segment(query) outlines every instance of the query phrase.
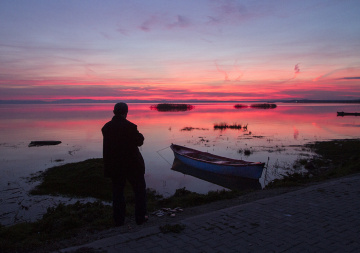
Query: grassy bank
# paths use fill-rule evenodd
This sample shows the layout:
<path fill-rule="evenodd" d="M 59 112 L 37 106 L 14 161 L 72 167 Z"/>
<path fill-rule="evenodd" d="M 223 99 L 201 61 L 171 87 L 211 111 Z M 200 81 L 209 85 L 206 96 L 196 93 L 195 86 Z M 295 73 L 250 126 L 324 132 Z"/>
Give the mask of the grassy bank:
<path fill-rule="evenodd" d="M 42 182 L 29 192 L 34 195 L 46 195 L 63 196 L 81 198 L 91 197 L 103 201 L 110 203 L 112 199 L 111 180 L 103 176 L 103 160 L 99 158 L 97 159 L 91 159 L 76 163 L 72 163 L 54 167 L 47 169 L 46 171 L 32 177 L 31 180 L 38 180 Z M 188 207 L 211 202 L 218 199 L 230 198 L 239 193 L 234 191 L 211 191 L 207 194 L 200 194 L 188 191 L 184 188 L 176 190 L 173 196 L 166 198 L 158 194 L 155 190 L 147 189 L 148 207 L 149 212 L 164 207 L 174 208 L 179 206 L 184 207 Z M 127 209 L 128 216 L 132 214 L 134 206 L 134 197 L 131 187 L 127 182 L 125 189 L 125 196 L 127 204 Z"/>
<path fill-rule="evenodd" d="M 56 248 L 53 244 L 58 241 L 75 237 L 80 234 L 92 234 L 113 227 L 113 223 L 111 201 L 112 196 L 111 189 L 111 180 L 103 176 L 103 163 L 102 159 L 91 159 L 81 162 L 67 164 L 50 168 L 43 172 L 31 176 L 30 181 L 42 181 L 30 193 L 34 195 L 45 195 L 64 196 L 78 198 L 90 197 L 98 199 L 92 203 L 78 203 L 66 205 L 61 204 L 56 207 L 48 208 L 46 212 L 41 219 L 35 222 L 29 222 L 17 224 L 9 227 L 0 226 L 0 252 L 26 252 L 37 251 L 44 246 L 50 245 Z M 177 190 L 173 196 L 166 198 L 158 194 L 153 189 L 147 189 L 148 205 L 148 211 L 151 212 L 162 208 L 189 207 L 209 203 L 218 200 L 230 198 L 238 196 L 239 192 L 229 191 L 222 191 L 210 192 L 207 194 L 200 194 L 189 191 L 183 188 Z M 131 187 L 127 184 L 125 190 L 125 195 L 127 206 L 126 215 L 132 217 L 134 213 L 134 197 Z"/>
<path fill-rule="evenodd" d="M 360 139 L 350 139 L 346 140 L 338 140 L 319 142 L 311 143 L 304 146 L 318 155 L 312 157 L 300 159 L 295 162 L 293 166 L 296 167 L 302 166 L 307 170 L 305 173 L 287 174 L 281 179 L 277 179 L 268 184 L 266 188 L 283 187 L 302 185 L 311 182 L 316 182 L 338 177 L 340 177 L 360 172 L 360 158 L 359 154 L 360 146 Z"/>
<path fill-rule="evenodd" d="M 73 197 L 92 197 L 99 200 L 93 203 L 77 203 L 70 205 L 60 205 L 56 207 L 48 208 L 47 212 L 39 221 L 18 224 L 8 227 L 0 226 L 0 252 L 24 252 L 37 251 L 45 245 L 52 245 L 56 250 L 56 242 L 69 238 L 73 238 L 80 234 L 93 233 L 113 227 L 111 202 L 111 181 L 103 177 L 103 166 L 102 159 L 90 159 L 82 162 L 68 164 L 51 168 L 39 174 L 32 176 L 31 180 L 40 180 L 41 182 L 36 188 L 32 190 L 30 194 L 51 195 L 59 195 Z M 358 154 L 360 147 L 360 140 L 336 140 L 325 142 L 316 142 L 305 146 L 315 152 L 317 156 L 298 160 L 293 166 L 304 166 L 308 172 L 303 174 L 286 175 L 282 180 L 274 180 L 268 187 L 283 187 L 299 185 L 360 172 L 360 158 Z M 173 208 L 178 207 L 189 207 L 208 203 L 223 199 L 234 198 L 245 193 L 234 191 L 218 191 L 205 194 L 194 193 L 183 188 L 177 190 L 174 195 L 168 198 L 162 197 L 153 190 L 148 189 L 148 206 L 149 212 L 165 207 Z M 134 209 L 134 200 L 131 188 L 127 186 L 125 192 L 127 203 L 127 215 L 133 215 Z"/>
<path fill-rule="evenodd" d="M 42 182 L 37 187 L 30 191 L 30 194 L 37 195 L 59 195 L 71 197 L 91 197 L 106 201 L 111 201 L 112 197 L 111 192 L 111 179 L 103 177 L 103 163 L 102 159 L 90 159 L 88 160 L 76 163 L 71 163 L 50 168 L 39 174 L 31 176 L 31 180 L 35 181 L 37 180 Z"/>
<path fill-rule="evenodd" d="M 93 233 L 112 227 L 112 211 L 111 207 L 98 202 L 82 204 L 80 202 L 70 205 L 65 205 L 61 204 L 56 207 L 48 208 L 47 213 L 43 215 L 42 219 L 35 222 L 29 222 L 21 223 L 8 227 L 0 227 L 0 252 L 39 252 L 44 246 L 51 247 L 47 249 L 53 250 L 56 249 L 55 243 L 60 240 L 69 239 L 76 236 L 80 233 Z"/>

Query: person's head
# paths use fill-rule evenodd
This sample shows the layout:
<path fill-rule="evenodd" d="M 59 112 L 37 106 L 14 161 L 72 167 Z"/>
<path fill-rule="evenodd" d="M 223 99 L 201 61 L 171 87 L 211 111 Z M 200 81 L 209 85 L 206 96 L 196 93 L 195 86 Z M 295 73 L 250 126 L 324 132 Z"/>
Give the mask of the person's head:
<path fill-rule="evenodd" d="M 128 112 L 128 108 L 127 104 L 123 102 L 118 102 L 120 103 L 115 104 L 114 109 L 113 111 L 115 115 L 120 115 L 126 117 Z"/>

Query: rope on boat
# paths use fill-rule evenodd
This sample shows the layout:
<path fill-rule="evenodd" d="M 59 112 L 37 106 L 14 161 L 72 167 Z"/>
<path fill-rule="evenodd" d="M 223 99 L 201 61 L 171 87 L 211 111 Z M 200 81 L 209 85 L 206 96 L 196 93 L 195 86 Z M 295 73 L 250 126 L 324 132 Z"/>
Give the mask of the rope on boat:
<path fill-rule="evenodd" d="M 170 165 L 172 166 L 173 165 L 160 154 L 160 151 L 162 151 L 170 147 L 171 146 L 168 146 L 164 148 L 157 151 L 156 151 L 159 155 L 161 157 Z"/>
<path fill-rule="evenodd" d="M 267 176 L 268 165 L 270 157 L 268 157 L 268 161 L 267 161 L 265 173 L 264 182 L 264 187 L 265 187 Z"/>

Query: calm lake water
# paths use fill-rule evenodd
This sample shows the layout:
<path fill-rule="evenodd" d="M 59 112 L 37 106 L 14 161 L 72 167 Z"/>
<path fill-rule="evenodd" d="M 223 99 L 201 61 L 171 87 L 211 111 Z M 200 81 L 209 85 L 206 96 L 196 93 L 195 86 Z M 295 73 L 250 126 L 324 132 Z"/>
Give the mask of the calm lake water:
<path fill-rule="evenodd" d="M 148 187 L 152 188 L 165 195 L 174 193 L 175 189 L 185 187 L 190 190 L 202 193 L 223 188 L 220 186 L 171 170 L 174 158 L 169 146 L 174 143 L 232 158 L 252 161 L 269 162 L 268 170 L 259 181 L 263 185 L 282 174 L 291 167 L 294 160 L 308 153 L 299 146 L 312 141 L 346 138 L 360 138 L 360 117 L 337 117 L 336 111 L 360 112 L 360 105 L 334 104 L 280 104 L 274 109 L 235 109 L 233 104 L 195 104 L 192 110 L 180 112 L 161 112 L 150 109 L 151 104 L 129 104 L 129 112 L 128 119 L 138 125 L 138 129 L 145 137 L 145 143 L 141 150 L 146 162 L 146 179 Z M 113 104 L 63 104 L 59 105 L 0 105 L 0 124 L 1 139 L 0 144 L 0 182 L 2 186 L 38 171 L 61 164 L 102 157 L 102 137 L 100 129 L 112 116 Z M 28 147 L 29 142 L 34 140 L 61 140 L 61 144 L 56 146 Z M 237 124 L 248 128 L 219 130 L 214 129 L 214 125 L 219 123 Z M 251 151 L 251 155 L 245 155 L 245 150 Z"/>
<path fill-rule="evenodd" d="M 241 187 L 248 183 L 221 177 L 212 177 L 201 173 L 189 175 L 189 168 L 183 168 L 174 162 L 174 156 L 169 146 L 173 143 L 231 158 L 268 163 L 268 169 L 265 170 L 256 187 L 262 187 L 272 180 L 279 177 L 286 172 L 297 172 L 292 166 L 294 160 L 310 155 L 301 145 L 316 141 L 360 137 L 360 117 L 349 116 L 337 117 L 337 111 L 360 112 L 360 105 L 334 104 L 280 104 L 274 109 L 235 109 L 234 104 L 210 103 L 208 104 L 195 104 L 193 110 L 178 112 L 162 112 L 150 109 L 151 104 L 129 104 L 128 119 L 138 125 L 138 129 L 145 137 L 145 144 L 140 148 L 146 163 L 146 178 L 147 186 L 166 196 L 173 194 L 176 189 L 186 187 L 186 189 L 200 193 L 228 188 L 227 183 L 236 184 Z M 29 196 L 28 191 L 35 185 L 26 179 L 32 174 L 47 168 L 67 163 L 102 157 L 102 140 L 101 127 L 112 118 L 113 104 L 60 104 L 58 105 L 0 105 L 0 208 L 0 223 L 7 225 L 15 222 L 32 220 L 45 212 L 48 205 L 54 205 L 65 200 L 52 197 Z M 61 144 L 56 146 L 28 147 L 28 143 L 35 140 L 61 140 Z M 214 129 L 214 124 L 242 125 L 248 128 L 219 130 Z"/>

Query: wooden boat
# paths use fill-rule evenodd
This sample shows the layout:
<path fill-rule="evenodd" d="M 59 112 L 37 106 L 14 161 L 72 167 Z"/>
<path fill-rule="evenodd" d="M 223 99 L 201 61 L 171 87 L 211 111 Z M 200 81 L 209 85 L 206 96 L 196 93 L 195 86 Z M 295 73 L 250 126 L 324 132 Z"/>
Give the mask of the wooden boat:
<path fill-rule="evenodd" d="M 31 141 L 29 145 L 28 146 L 28 147 L 39 146 L 55 145 L 57 145 L 61 143 L 61 141 Z"/>
<path fill-rule="evenodd" d="M 255 162 L 248 162 L 248 161 L 232 159 L 211 154 L 207 152 L 204 152 L 181 146 L 180 145 L 172 144 L 170 147 L 174 153 L 175 157 L 187 165 L 210 172 L 225 175 L 235 176 L 254 179 L 258 179 L 261 177 L 265 163 Z"/>
<path fill-rule="evenodd" d="M 340 112 L 337 112 L 337 116 L 360 116 L 360 113 L 355 112 L 355 113 Z"/>

